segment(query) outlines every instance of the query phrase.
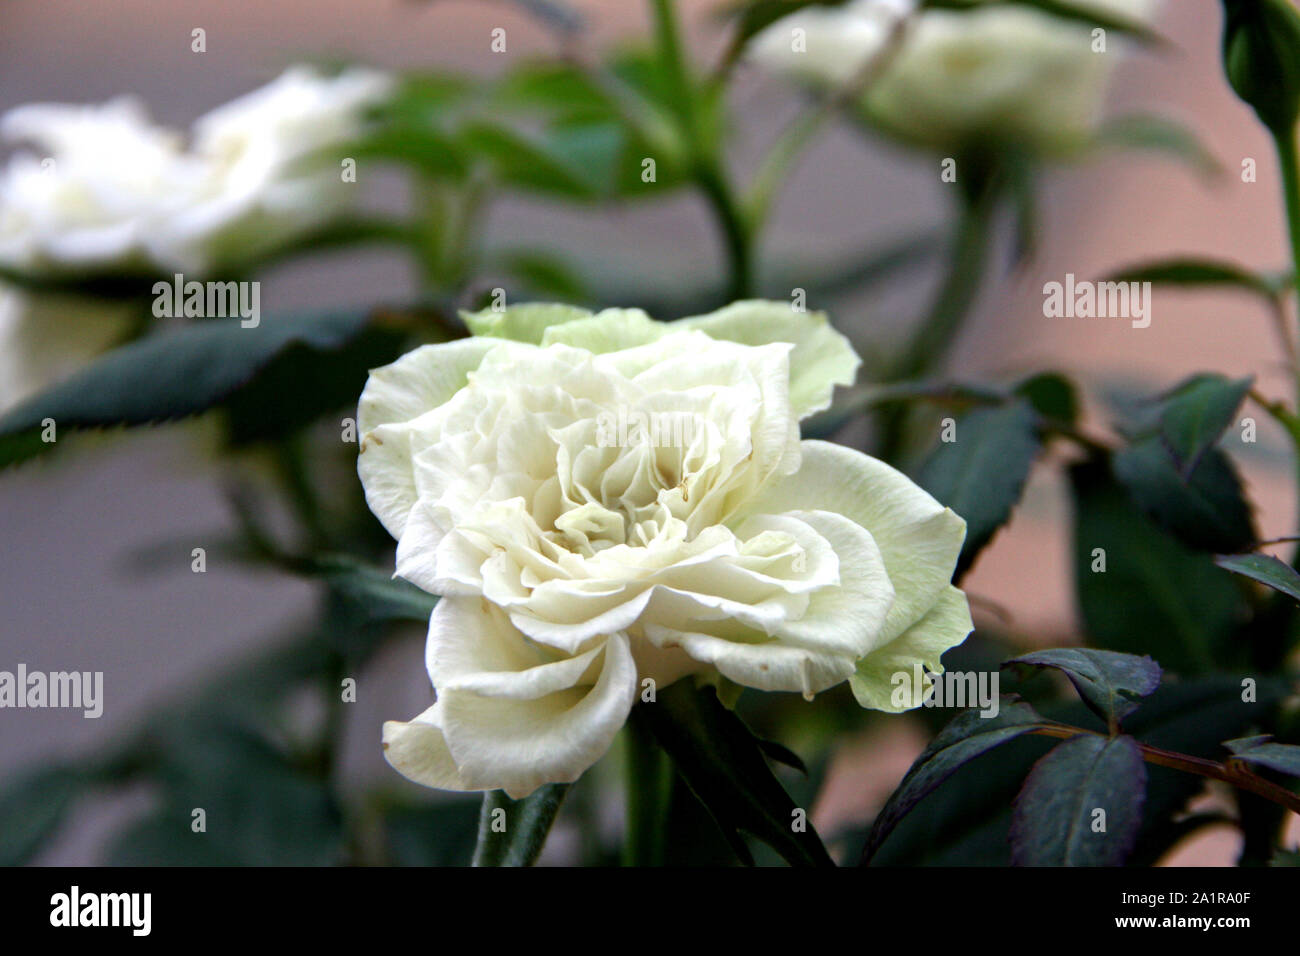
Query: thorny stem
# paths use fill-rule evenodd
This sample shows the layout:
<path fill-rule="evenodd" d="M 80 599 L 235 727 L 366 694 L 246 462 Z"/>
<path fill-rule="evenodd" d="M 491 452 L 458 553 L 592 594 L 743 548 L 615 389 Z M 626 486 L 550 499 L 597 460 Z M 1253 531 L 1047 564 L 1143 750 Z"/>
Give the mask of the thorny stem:
<path fill-rule="evenodd" d="M 1231 760 L 1221 763 L 1137 742 L 1145 762 L 1221 781 L 1237 788 L 1251 792 L 1300 815 L 1300 795 L 1253 773 L 1240 762 Z M 1051 723 L 1035 727 L 1030 733 L 1061 739 L 1069 739 L 1082 734 L 1102 735 L 1090 730 L 1069 725 Z"/>

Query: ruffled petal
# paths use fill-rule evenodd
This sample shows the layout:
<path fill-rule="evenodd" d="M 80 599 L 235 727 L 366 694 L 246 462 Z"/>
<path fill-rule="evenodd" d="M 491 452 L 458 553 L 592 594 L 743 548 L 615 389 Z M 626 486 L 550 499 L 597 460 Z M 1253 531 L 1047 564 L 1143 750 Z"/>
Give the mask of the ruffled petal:
<path fill-rule="evenodd" d="M 471 338 L 417 348 L 389 365 L 372 371 L 358 405 L 359 456 L 358 470 L 370 508 L 394 537 L 400 537 L 416 495 L 412 458 L 414 451 L 408 434 L 400 426 L 444 404 L 467 382 L 468 374 L 480 365 L 485 355 L 500 343 L 491 340 Z"/>
<path fill-rule="evenodd" d="M 940 658 L 945 651 L 963 642 L 973 627 L 966 595 L 956 587 L 948 586 L 924 617 L 896 639 L 860 660 L 850 681 L 855 698 L 864 707 L 894 713 L 920 706 L 932 683 L 928 674 L 940 674 L 944 671 Z M 917 669 L 923 669 L 921 680 L 917 681 Z"/>
<path fill-rule="evenodd" d="M 897 470 L 883 462 L 849 448 L 825 442 L 808 440 L 802 443 L 803 457 L 800 470 L 771 488 L 748 505 L 753 513 L 779 512 L 798 508 L 811 501 L 823 510 L 838 512 L 869 531 L 878 545 L 895 592 L 895 602 L 882 629 L 880 644 L 888 643 L 922 618 L 949 585 L 965 535 L 965 522 Z"/>
<path fill-rule="evenodd" d="M 825 313 L 796 311 L 788 302 L 748 300 L 734 303 L 710 314 L 683 319 L 669 326 L 699 329 L 714 338 L 755 346 L 778 342 L 791 342 L 789 396 L 791 405 L 799 419 L 829 407 L 835 385 L 852 385 L 861 361 L 847 339 L 831 326 Z"/>

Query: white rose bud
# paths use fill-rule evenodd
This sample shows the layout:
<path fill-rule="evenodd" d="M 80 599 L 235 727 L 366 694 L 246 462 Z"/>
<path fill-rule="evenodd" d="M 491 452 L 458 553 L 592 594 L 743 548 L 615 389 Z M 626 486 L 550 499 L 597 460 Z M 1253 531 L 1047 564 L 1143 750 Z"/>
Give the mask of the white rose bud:
<path fill-rule="evenodd" d="M 887 42 L 893 23 L 910 13 L 914 18 L 904 40 L 866 91 L 864 104 L 870 117 L 886 131 L 915 144 L 940 149 L 954 149 L 988 135 L 1045 152 L 1074 148 L 1094 128 L 1123 37 L 1109 36 L 1104 51 L 1096 50 L 1091 26 L 1018 5 L 990 3 L 988 9 L 955 11 L 933 10 L 915 14 L 915 0 L 854 0 L 839 7 L 809 7 L 773 23 L 750 42 L 749 58 L 768 68 L 833 88 L 850 82 Z M 1079 5 L 1142 23 L 1151 19 L 1159 0 L 1093 0 Z M 801 46 L 791 42 L 795 30 L 803 30 Z"/>
<path fill-rule="evenodd" d="M 812 695 L 848 680 L 863 706 L 893 711 L 891 675 L 919 663 L 938 673 L 941 655 L 972 629 L 966 599 L 949 581 L 965 534 L 965 522 L 888 465 L 848 448 L 799 438 L 799 419 L 828 406 L 834 385 L 852 382 L 859 359 L 821 313 L 797 313 L 786 303 L 742 302 L 707 316 L 660 324 L 636 309 L 589 313 L 561 306 L 524 306 L 466 317 L 477 337 L 419 348 L 372 375 L 360 400 L 360 473 L 370 507 L 397 540 L 397 574 L 441 597 L 430 622 L 426 663 L 438 700 L 415 720 L 384 725 L 386 759 L 405 776 L 429 786 L 457 790 L 502 789 L 517 798 L 548 782 L 571 782 L 608 750 L 648 677 L 661 687 L 687 675 L 722 676 L 744 686 Z"/>

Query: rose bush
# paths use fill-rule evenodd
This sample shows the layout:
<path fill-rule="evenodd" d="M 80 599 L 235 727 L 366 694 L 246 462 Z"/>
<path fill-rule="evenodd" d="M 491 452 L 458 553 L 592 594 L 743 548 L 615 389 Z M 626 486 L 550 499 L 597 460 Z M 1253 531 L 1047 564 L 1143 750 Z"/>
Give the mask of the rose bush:
<path fill-rule="evenodd" d="M 370 507 L 397 540 L 397 574 L 442 598 L 430 620 L 426 664 L 438 699 L 414 720 L 384 725 L 385 755 L 396 769 L 421 784 L 455 790 L 501 789 L 520 797 L 544 783 L 574 780 L 608 749 L 642 689 L 692 676 L 811 696 L 847 680 L 862 706 L 897 712 L 896 690 L 906 681 L 903 706 L 917 706 L 926 688 L 912 685 L 915 662 L 938 673 L 942 652 L 962 641 L 972 628 L 964 595 L 949 583 L 965 532 L 965 522 L 888 465 L 845 447 L 799 438 L 799 419 L 828 406 L 834 385 L 852 382 L 858 357 L 821 314 L 800 313 L 781 303 L 741 302 L 709 315 L 662 324 L 635 310 L 584 311 L 561 306 L 524 306 L 466 317 L 476 337 L 420 348 L 372 374 L 359 405 L 360 473 Z"/>

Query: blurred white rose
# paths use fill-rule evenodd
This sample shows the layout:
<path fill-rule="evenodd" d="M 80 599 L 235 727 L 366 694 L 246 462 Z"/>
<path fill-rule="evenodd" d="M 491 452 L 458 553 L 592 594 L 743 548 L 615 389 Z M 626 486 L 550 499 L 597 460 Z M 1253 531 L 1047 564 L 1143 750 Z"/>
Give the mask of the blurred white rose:
<path fill-rule="evenodd" d="M 964 522 L 888 465 L 845 447 L 800 439 L 798 420 L 829 405 L 833 385 L 851 383 L 859 360 L 821 314 L 796 313 L 785 303 L 744 302 L 706 316 L 665 325 L 634 309 L 594 314 L 559 306 L 526 306 L 469 318 L 479 337 L 420 348 L 372 375 L 360 401 L 360 475 L 372 509 L 397 540 L 397 574 L 442 597 L 431 618 L 426 660 L 437 702 L 411 722 L 384 725 L 385 756 L 400 773 L 428 786 L 460 790 L 502 789 L 517 798 L 548 782 L 573 781 L 607 750 L 648 679 L 660 688 L 686 675 L 723 676 L 744 686 L 811 695 L 848 680 L 863 706 L 893 711 L 894 674 L 904 673 L 913 707 L 925 689 L 911 686 L 914 663 L 939 672 L 941 652 L 962 641 L 972 626 L 964 595 L 949 583 L 965 532 Z"/>
<path fill-rule="evenodd" d="M 904 40 L 866 91 L 864 103 L 870 117 L 887 131 L 913 143 L 943 149 L 957 147 L 989 135 L 1046 152 L 1077 145 L 1095 127 L 1111 73 L 1124 46 L 1121 35 L 1108 35 L 1103 53 L 1095 51 L 1091 26 L 1013 4 L 990 4 L 988 8 L 963 11 L 931 10 L 915 15 L 916 0 L 853 0 L 839 7 L 808 7 L 770 25 L 752 41 L 748 55 L 760 65 L 823 85 L 838 86 L 849 82 L 884 47 L 893 25 L 901 16 L 914 15 Z M 1149 22 L 1160 0 L 1087 0 L 1077 5 L 1140 22 Z"/>
<path fill-rule="evenodd" d="M 355 187 L 343 181 L 336 157 L 327 167 L 310 162 L 323 151 L 342 145 L 360 131 L 365 107 L 385 96 L 391 82 L 385 74 L 355 68 L 331 77 L 296 66 L 267 86 L 211 112 L 197 121 L 188 147 L 181 132 L 153 125 L 142 105 L 127 97 L 96 106 L 33 104 L 13 109 L 0 120 L 0 135 L 30 147 L 16 152 L 0 175 L 0 266 L 43 272 L 144 271 L 210 274 L 231 261 L 253 258 L 324 222 L 352 198 Z"/>
<path fill-rule="evenodd" d="M 239 257 L 254 258 L 332 219 L 354 199 L 357 186 L 342 179 L 340 157 L 330 153 L 361 134 L 366 109 L 382 100 L 393 87 L 389 75 L 357 67 L 326 77 L 307 67 L 294 67 L 268 85 L 209 112 L 194 123 L 192 154 L 201 161 L 201 175 L 194 193 L 177 212 L 160 225 L 159 241 L 174 261 L 209 264 Z"/>
<path fill-rule="evenodd" d="M 183 152 L 181 133 L 153 126 L 141 104 L 127 97 L 101 105 L 30 104 L 10 110 L 0 121 L 0 133 L 6 140 L 25 142 L 36 149 L 16 151 L 0 176 L 0 265 L 32 271 L 79 272 L 113 267 L 124 271 L 143 268 L 159 255 L 156 246 L 159 224 L 183 206 L 198 180 L 196 163 Z"/>

